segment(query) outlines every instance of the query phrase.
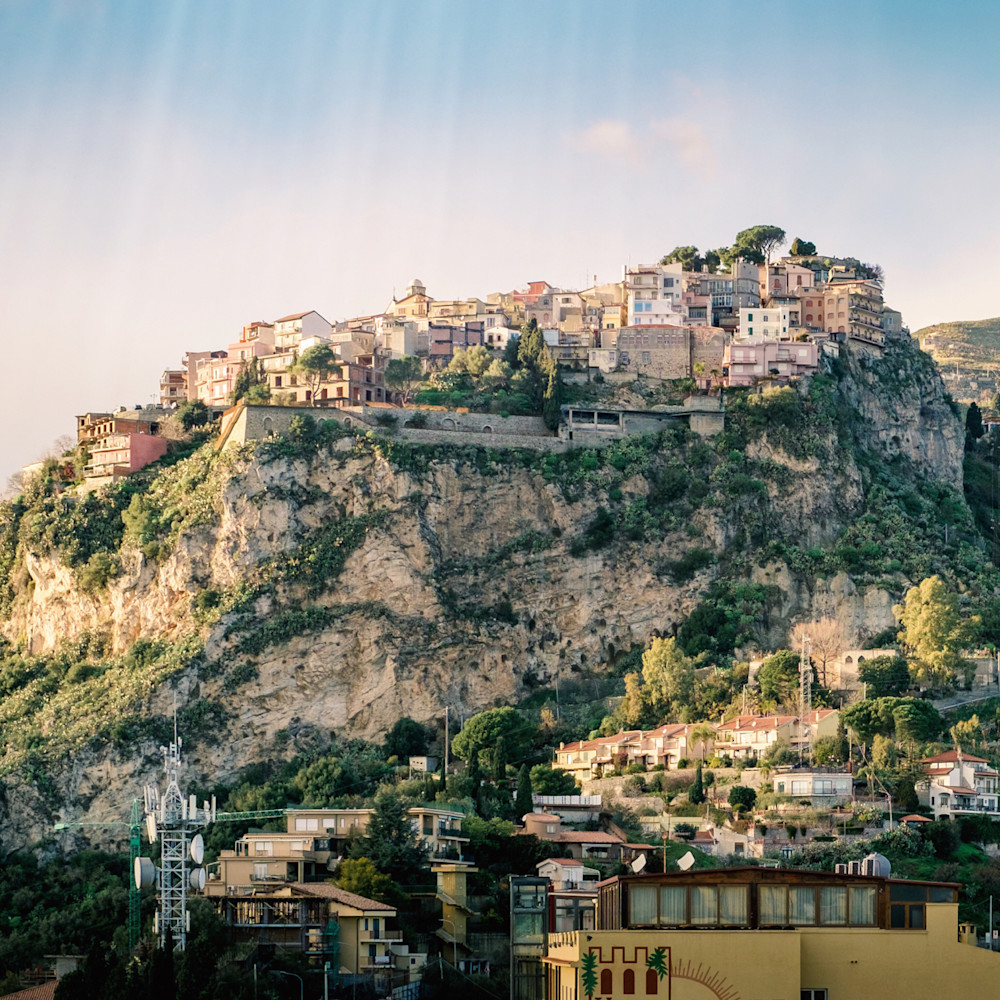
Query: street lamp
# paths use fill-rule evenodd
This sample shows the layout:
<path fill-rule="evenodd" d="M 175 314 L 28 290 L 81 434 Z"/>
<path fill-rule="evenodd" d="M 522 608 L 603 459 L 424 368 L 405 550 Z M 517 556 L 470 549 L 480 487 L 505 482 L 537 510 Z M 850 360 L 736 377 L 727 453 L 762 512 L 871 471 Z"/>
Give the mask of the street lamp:
<path fill-rule="evenodd" d="M 297 974 L 274 969 L 270 969 L 270 973 L 293 977 L 298 979 L 300 983 L 300 1000 L 304 1000 L 304 982 L 301 976 Z"/>

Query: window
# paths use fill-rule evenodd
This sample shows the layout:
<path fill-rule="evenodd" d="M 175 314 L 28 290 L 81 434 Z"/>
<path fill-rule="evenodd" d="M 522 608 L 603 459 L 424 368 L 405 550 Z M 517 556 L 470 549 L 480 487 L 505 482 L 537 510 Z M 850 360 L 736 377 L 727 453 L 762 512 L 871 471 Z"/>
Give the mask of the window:
<path fill-rule="evenodd" d="M 318 831 L 318 818 L 303 818 L 299 817 L 295 819 L 295 831 Z"/>
<path fill-rule="evenodd" d="M 637 925 L 654 926 L 657 921 L 657 909 L 656 888 L 651 886 L 630 887 L 629 896 L 629 923 L 633 926 Z M 680 889 L 681 894 L 685 891 Z M 681 904 L 683 910 L 683 900 Z"/>
<path fill-rule="evenodd" d="M 633 995 L 635 992 L 635 972 L 631 969 L 625 969 L 623 976 L 623 994 L 628 995 Z"/>
<path fill-rule="evenodd" d="M 824 988 L 822 989 L 802 989 L 800 992 L 800 1000 L 827 1000 L 828 994 L 828 990 Z"/>
<path fill-rule="evenodd" d="M 679 925 L 687 923 L 686 888 L 682 886 L 673 886 L 660 888 L 660 908 L 659 921 L 661 925 Z"/>
<path fill-rule="evenodd" d="M 759 909 L 760 913 L 759 920 L 761 926 L 770 925 L 785 925 L 787 921 L 787 903 L 785 886 L 766 886 L 762 885 L 759 889 Z"/>
<path fill-rule="evenodd" d="M 825 887 L 820 889 L 820 924 L 827 925 L 843 925 L 847 923 L 847 887 Z"/>
<path fill-rule="evenodd" d="M 612 973 L 610 969 L 604 969 L 601 971 L 600 984 L 600 993 L 609 996 L 613 993 L 613 984 Z"/>
<path fill-rule="evenodd" d="M 726 925 L 746 925 L 748 921 L 748 895 L 747 888 L 743 886 L 718 886 L 719 923 Z"/>
<path fill-rule="evenodd" d="M 893 884 L 890 888 L 890 927 L 896 929 L 925 929 L 925 904 L 927 900 L 927 887 L 920 885 Z"/>
<path fill-rule="evenodd" d="M 710 887 L 692 887 L 690 891 L 690 924 L 718 924 L 718 901 L 715 886 Z"/>
<path fill-rule="evenodd" d="M 811 887 L 789 887 L 789 922 L 793 924 L 816 924 L 815 890 Z"/>
<path fill-rule="evenodd" d="M 656 972 L 652 969 L 646 970 L 645 985 L 645 991 L 647 996 L 654 996 L 658 994 L 659 978 Z"/>

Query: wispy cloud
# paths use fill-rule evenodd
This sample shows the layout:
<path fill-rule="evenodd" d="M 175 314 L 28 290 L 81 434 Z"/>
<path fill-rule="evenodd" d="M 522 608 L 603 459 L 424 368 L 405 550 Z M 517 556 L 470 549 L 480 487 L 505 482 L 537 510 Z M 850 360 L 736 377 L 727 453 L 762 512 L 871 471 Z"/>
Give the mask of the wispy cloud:
<path fill-rule="evenodd" d="M 636 169 L 645 169 L 647 165 L 643 144 L 627 122 L 620 120 L 602 119 L 572 137 L 573 145 L 584 150 L 598 153 L 609 159 L 623 162 Z"/>
<path fill-rule="evenodd" d="M 644 129 L 638 130 L 625 120 L 615 119 L 602 119 L 571 135 L 570 142 L 575 148 L 595 153 L 637 171 L 646 172 L 652 160 L 663 161 L 664 153 L 672 153 L 675 161 L 686 170 L 708 180 L 715 179 L 719 164 L 717 154 L 700 124 L 691 118 L 674 117 L 669 119 L 650 122 Z"/>
<path fill-rule="evenodd" d="M 651 131 L 655 141 L 672 147 L 681 163 L 690 171 L 707 180 L 712 180 L 717 174 L 719 163 L 717 154 L 699 122 L 688 118 L 674 117 L 654 124 Z"/>

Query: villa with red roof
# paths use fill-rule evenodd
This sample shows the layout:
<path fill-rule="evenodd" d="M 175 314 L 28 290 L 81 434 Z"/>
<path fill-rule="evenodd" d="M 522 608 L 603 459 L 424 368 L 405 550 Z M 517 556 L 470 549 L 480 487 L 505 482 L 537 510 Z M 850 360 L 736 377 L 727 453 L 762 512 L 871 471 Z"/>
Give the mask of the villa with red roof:
<path fill-rule="evenodd" d="M 798 719 L 794 716 L 767 716 L 741 715 L 722 723 L 718 728 L 720 743 L 716 745 L 722 752 L 736 758 L 753 760 L 761 757 L 781 739 L 790 745 L 798 736 Z"/>
<path fill-rule="evenodd" d="M 984 814 L 996 819 L 1000 818 L 998 803 L 998 774 L 985 759 L 954 749 L 922 760 L 924 778 L 915 784 L 920 802 L 932 810 L 935 819 Z"/>

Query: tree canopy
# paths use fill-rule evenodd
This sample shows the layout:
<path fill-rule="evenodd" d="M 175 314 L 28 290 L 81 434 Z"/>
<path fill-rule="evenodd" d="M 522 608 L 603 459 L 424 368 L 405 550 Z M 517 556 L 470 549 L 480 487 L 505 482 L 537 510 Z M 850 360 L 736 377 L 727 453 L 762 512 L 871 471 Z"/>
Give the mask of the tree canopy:
<path fill-rule="evenodd" d="M 267 382 L 266 372 L 262 368 L 258 358 L 254 357 L 249 363 L 243 362 L 234 380 L 230 400 L 231 404 L 235 405 L 240 399 L 245 399 L 249 403 L 268 403 L 270 396 L 270 389 Z"/>
<path fill-rule="evenodd" d="M 179 405 L 176 412 L 176 416 L 184 429 L 189 431 L 196 427 L 202 426 L 208 423 L 210 419 L 208 409 L 202 400 L 186 400 Z"/>
<path fill-rule="evenodd" d="M 771 225 L 757 225 L 743 230 L 738 233 L 733 246 L 729 251 L 729 258 L 740 258 L 753 263 L 761 264 L 769 262 L 771 254 L 786 241 L 786 232 L 779 227 Z"/>
<path fill-rule="evenodd" d="M 398 883 L 412 880 L 412 874 L 426 862 L 427 850 L 420 842 L 402 798 L 390 792 L 382 792 L 376 797 L 374 811 L 367 825 L 365 837 L 358 840 L 351 852 L 352 856 L 369 858 L 378 870 L 387 874 Z"/>
<path fill-rule="evenodd" d="M 386 364 L 384 371 L 384 384 L 386 389 L 399 394 L 403 403 L 408 402 L 416 388 L 421 382 L 423 377 L 422 364 L 419 358 L 405 355 L 403 357 L 390 359 Z"/>
<path fill-rule="evenodd" d="M 757 675 L 757 680 L 763 699 L 780 704 L 788 704 L 798 695 L 799 683 L 800 655 L 793 650 L 781 650 L 763 660 Z"/>
<path fill-rule="evenodd" d="M 935 575 L 922 581 L 919 585 L 908 590 L 903 604 L 892 608 L 903 626 L 897 637 L 909 655 L 914 659 L 913 672 L 918 683 L 926 687 L 945 687 L 954 683 L 958 672 L 968 669 L 960 651 L 976 640 L 980 620 L 977 615 L 964 620 L 961 614 L 958 596 L 948 591 L 942 579 Z"/>
<path fill-rule="evenodd" d="M 500 737 L 504 737 L 508 761 L 519 764 L 529 751 L 534 728 L 512 707 L 505 706 L 480 713 L 470 718 L 452 741 L 451 751 L 462 760 L 469 761 L 482 750 L 492 750 Z"/>
<path fill-rule="evenodd" d="M 911 687 L 910 672 L 905 658 L 893 655 L 885 655 L 865 660 L 859 665 L 858 672 L 859 680 L 867 685 L 867 697 L 872 698 L 901 695 Z"/>
<path fill-rule="evenodd" d="M 892 736 L 900 740 L 913 740 L 917 742 L 926 742 L 936 739 L 940 734 L 943 723 L 942 717 L 931 702 L 916 698 L 881 697 L 857 702 L 841 710 L 841 720 L 845 727 L 852 729 L 862 743 L 871 743 L 875 735 Z"/>
<path fill-rule="evenodd" d="M 386 737 L 385 748 L 387 755 L 403 759 L 412 756 L 421 756 L 427 753 L 429 738 L 428 728 L 408 717 L 402 716 L 393 726 Z"/>
<path fill-rule="evenodd" d="M 803 241 L 797 236 L 791 244 L 789 252 L 794 256 L 814 256 L 816 253 L 816 247 L 815 243 L 808 241 Z"/>
<path fill-rule="evenodd" d="M 320 383 L 329 379 L 330 375 L 336 370 L 340 362 L 330 347 L 325 344 L 318 344 L 306 349 L 293 365 L 289 366 L 288 371 L 303 379 L 309 390 L 311 404 L 316 407 Z"/>

